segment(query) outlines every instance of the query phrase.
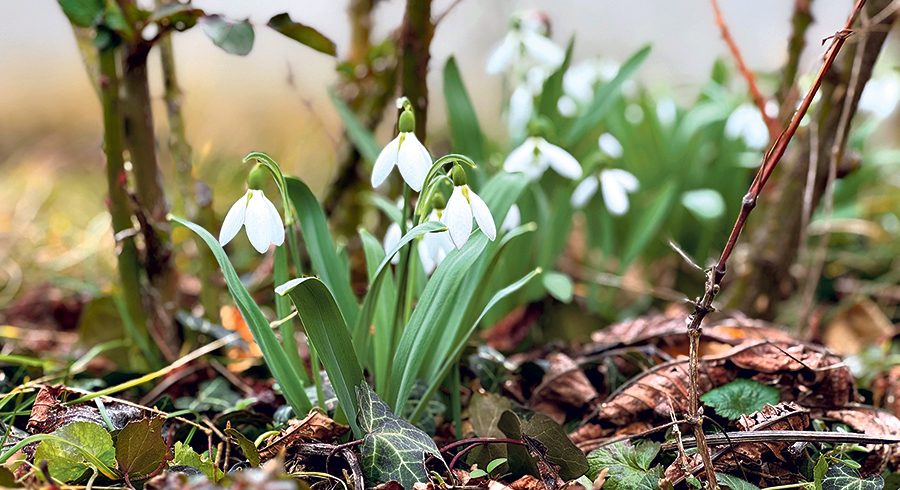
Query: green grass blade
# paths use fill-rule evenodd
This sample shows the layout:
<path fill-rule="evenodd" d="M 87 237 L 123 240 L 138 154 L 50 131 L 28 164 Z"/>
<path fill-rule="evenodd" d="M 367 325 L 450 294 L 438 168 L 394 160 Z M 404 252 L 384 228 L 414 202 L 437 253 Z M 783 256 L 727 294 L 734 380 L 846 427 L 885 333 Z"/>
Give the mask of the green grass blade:
<path fill-rule="evenodd" d="M 623 83 L 633 75 L 646 59 L 650 51 L 649 44 L 638 51 L 622 65 L 614 79 L 598 89 L 588 109 L 579 117 L 575 121 L 563 138 L 563 146 L 568 147 L 573 145 L 583 138 L 587 132 L 599 124 L 615 100 Z"/>
<path fill-rule="evenodd" d="M 358 410 L 354 387 L 365 382 L 357 354 L 353 347 L 350 336 L 336 302 L 327 286 L 317 278 L 307 277 L 292 280 L 276 288 L 276 293 L 280 295 L 289 295 L 296 307 L 310 342 L 317 352 L 339 401 L 357 438 L 362 435 L 356 422 Z"/>
<path fill-rule="evenodd" d="M 285 177 L 285 187 L 297 213 L 300 225 L 315 271 L 330 290 L 338 305 L 346 323 L 351 325 L 355 323 L 359 312 L 359 305 L 350 285 L 350 278 L 346 263 L 339 256 L 331 236 L 324 213 L 317 200 L 306 184 L 297 178 Z"/>
<path fill-rule="evenodd" d="M 620 272 L 624 270 L 647 246 L 652 238 L 656 235 L 672 211 L 676 196 L 677 182 L 669 182 L 660 191 L 648 210 L 643 213 L 635 226 L 622 255 L 620 261 Z"/>
<path fill-rule="evenodd" d="M 454 57 L 452 55 L 446 62 L 443 73 L 443 79 L 444 95 L 446 103 L 451 134 L 453 152 L 467 155 L 477 162 L 485 162 L 484 145 L 484 137 L 479 124 L 476 112 L 464 85 L 460 72 Z"/>
<path fill-rule="evenodd" d="M 385 268 L 380 270 L 384 277 L 379 283 L 380 290 L 373 293 L 377 299 L 375 309 L 373 343 L 374 357 L 372 367 L 372 372 L 375 382 L 376 393 L 385 392 L 390 359 L 389 359 L 392 335 L 391 333 L 394 325 L 394 306 L 397 301 L 397 289 L 393 275 L 389 268 Z M 368 278 L 370 284 L 374 284 L 379 271 L 378 267 L 385 260 L 385 253 L 379 241 L 367 231 L 360 229 L 360 235 L 366 259 Z"/>
<path fill-rule="evenodd" d="M 308 413 L 312 405 L 305 392 L 301 381 L 302 377 L 290 361 L 263 314 L 241 282 L 225 252 L 214 237 L 203 228 L 189 221 L 171 216 L 170 220 L 174 223 L 188 228 L 199 236 L 207 245 L 213 253 L 223 273 L 229 291 L 261 350 L 268 366 L 296 414 L 300 415 Z"/>
<path fill-rule="evenodd" d="M 370 162 L 374 163 L 383 148 L 377 142 L 372 132 L 360 123 L 356 115 L 348 105 L 333 91 L 329 91 L 329 96 L 339 115 L 343 124 L 348 137 L 363 157 Z"/>
<path fill-rule="evenodd" d="M 563 89 L 563 78 L 571 63 L 575 37 L 571 38 L 566 50 L 563 63 L 548 77 L 543 86 L 538 104 L 538 114 L 546 117 L 555 123 L 560 122 L 560 116 L 557 108 L 560 97 L 564 94 Z"/>

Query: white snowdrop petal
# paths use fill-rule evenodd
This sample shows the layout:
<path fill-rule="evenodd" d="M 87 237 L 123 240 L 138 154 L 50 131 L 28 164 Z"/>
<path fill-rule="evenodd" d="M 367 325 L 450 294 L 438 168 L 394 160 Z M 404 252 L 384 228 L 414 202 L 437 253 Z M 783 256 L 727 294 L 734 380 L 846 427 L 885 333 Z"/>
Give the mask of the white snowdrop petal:
<path fill-rule="evenodd" d="M 236 236 L 240 229 L 244 224 L 249 190 L 248 192 L 234 203 L 227 213 L 220 230 L 219 243 L 223 246 L 230 242 Z"/>
<path fill-rule="evenodd" d="M 451 240 L 454 245 L 457 249 L 461 249 L 467 241 L 472 230 L 472 219 L 473 219 L 471 207 L 462 192 L 462 187 L 455 187 L 449 200 L 444 214 L 444 218 L 443 222 L 447 225 Z"/>
<path fill-rule="evenodd" d="M 612 215 L 619 216 L 624 215 L 628 210 L 629 206 L 628 197 L 626 191 L 617 178 L 609 174 L 610 170 L 603 170 L 600 175 L 601 192 L 607 209 Z"/>
<path fill-rule="evenodd" d="M 399 134 L 396 138 L 386 145 L 377 158 L 373 168 L 371 182 L 373 187 L 378 187 L 385 181 L 393 168 L 397 164 L 399 149 L 399 142 L 400 138 Z"/>
<path fill-rule="evenodd" d="M 432 253 L 428 238 L 430 234 L 425 234 L 417 245 L 418 254 L 425 274 L 429 276 L 432 274 L 437 265 L 432 257 Z"/>
<path fill-rule="evenodd" d="M 677 108 L 673 100 L 667 98 L 662 100 L 657 103 L 656 108 L 657 117 L 660 123 L 664 125 L 669 125 L 675 121 L 677 114 Z"/>
<path fill-rule="evenodd" d="M 563 88 L 565 93 L 577 100 L 585 103 L 590 101 L 593 97 L 594 91 L 593 87 L 597 77 L 597 72 L 595 64 L 590 61 L 585 61 L 574 66 L 567 70 L 563 77 Z"/>
<path fill-rule="evenodd" d="M 557 146 L 542 140 L 538 147 L 547 164 L 559 174 L 564 177 L 574 180 L 581 178 L 582 174 L 582 170 L 581 166 L 573 156 L 563 149 Z"/>
<path fill-rule="evenodd" d="M 525 172 L 528 167 L 531 166 L 534 159 L 534 150 L 535 146 L 534 142 L 534 138 L 528 138 L 525 142 L 510 153 L 505 160 L 503 166 L 504 171 L 511 173 L 520 172 Z"/>
<path fill-rule="evenodd" d="M 510 231 L 520 226 L 521 222 L 521 213 L 519 207 L 514 203 L 510 208 L 500 228 L 501 231 L 504 232 Z"/>
<path fill-rule="evenodd" d="M 534 32 L 527 31 L 522 34 L 521 40 L 524 46 L 529 55 L 537 61 L 554 68 L 562 64 L 565 57 L 565 52 L 550 39 Z"/>
<path fill-rule="evenodd" d="M 277 246 L 281 246 L 284 242 L 285 238 L 285 231 L 283 222 L 281 217 L 273 203 L 269 199 L 265 197 L 264 193 L 260 189 L 259 193 L 263 200 L 268 217 L 266 221 L 269 232 L 269 239 L 271 243 Z"/>
<path fill-rule="evenodd" d="M 270 241 L 271 231 L 268 212 L 265 203 L 265 198 L 260 190 L 254 190 L 249 200 L 245 217 L 245 224 L 247 235 L 252 246 L 260 253 L 265 253 L 269 247 Z"/>
<path fill-rule="evenodd" d="M 713 189 L 699 189 L 686 192 L 682 195 L 681 202 L 690 212 L 700 219 L 712 220 L 722 216 L 725 212 L 725 202 L 720 193 Z"/>
<path fill-rule="evenodd" d="M 592 175 L 584 179 L 574 190 L 570 200 L 572 206 L 577 209 L 583 209 L 595 194 L 596 194 L 599 184 L 597 177 Z"/>
<path fill-rule="evenodd" d="M 388 253 L 396 247 L 402 238 L 400 226 L 396 223 L 392 223 L 387 229 L 383 241 L 383 246 L 386 254 Z M 391 263 L 395 265 L 399 263 L 399 254 L 395 254 L 391 259 Z"/>
<path fill-rule="evenodd" d="M 405 181 L 411 188 L 417 192 L 421 191 L 426 177 L 431 167 L 432 163 L 431 157 L 427 150 L 419 141 L 414 133 L 403 133 L 406 137 L 400 146 L 397 164 Z"/>
<path fill-rule="evenodd" d="M 601 151 L 602 151 L 611 157 L 617 159 L 622 157 L 624 151 L 620 142 L 611 133 L 603 133 L 598 139 L 598 145 Z"/>
<path fill-rule="evenodd" d="M 605 171 L 606 175 L 616 180 L 620 186 L 624 188 L 626 192 L 635 192 L 639 187 L 639 181 L 634 175 L 627 171 L 622 169 L 609 169 Z"/>
<path fill-rule="evenodd" d="M 511 65 L 519 44 L 517 37 L 512 33 L 508 33 L 502 42 L 494 49 L 489 58 L 486 65 L 486 70 L 488 74 L 498 74 L 503 72 Z"/>
<path fill-rule="evenodd" d="M 469 196 L 471 203 L 471 208 L 476 222 L 488 238 L 492 241 L 496 239 L 496 226 L 491 213 L 487 205 L 476 193 L 469 189 Z"/>
<path fill-rule="evenodd" d="M 558 99 L 557 104 L 557 109 L 560 114 L 565 117 L 573 117 L 577 112 L 577 105 L 573 98 L 567 95 L 563 95 Z"/>
<path fill-rule="evenodd" d="M 528 124 L 531 118 L 534 107 L 534 100 L 533 96 L 526 86 L 521 85 L 511 95 L 510 102 L 507 114 L 507 118 L 510 134 L 515 138 L 524 136 Z"/>

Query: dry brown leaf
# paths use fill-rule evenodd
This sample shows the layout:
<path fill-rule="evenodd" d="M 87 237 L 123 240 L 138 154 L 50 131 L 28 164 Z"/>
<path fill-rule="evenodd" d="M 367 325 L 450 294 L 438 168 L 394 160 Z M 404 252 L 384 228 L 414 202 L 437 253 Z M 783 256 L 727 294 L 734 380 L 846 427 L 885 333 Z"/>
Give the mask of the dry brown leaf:
<path fill-rule="evenodd" d="M 864 348 L 892 335 L 895 329 L 891 321 L 873 301 L 867 298 L 862 298 L 856 305 L 840 313 L 824 327 L 822 335 L 823 343 L 836 353 L 843 356 L 857 354 Z"/>
<path fill-rule="evenodd" d="M 326 443 L 349 432 L 349 427 L 338 423 L 316 411 L 312 411 L 304 420 L 291 420 L 288 427 L 280 434 L 269 439 L 267 445 L 260 450 L 260 458 L 264 461 L 271 459 L 283 451 L 289 453 L 292 447 L 312 442 Z"/>
<path fill-rule="evenodd" d="M 92 422 L 103 426 L 107 425 L 94 402 L 87 402 L 70 405 L 64 405 L 60 398 L 68 391 L 61 385 L 54 386 L 43 386 L 37 394 L 30 417 L 26 426 L 26 430 L 33 434 L 52 432 L 63 425 L 73 422 L 80 421 Z M 139 420 L 145 416 L 144 410 L 115 401 L 105 400 L 104 406 L 111 422 L 116 429 L 123 429 L 130 421 Z M 76 395 L 70 398 L 75 398 L 81 395 Z"/>
<path fill-rule="evenodd" d="M 600 396 L 579 365 L 569 357 L 561 353 L 554 353 L 547 357 L 550 367 L 545 373 L 540 385 L 533 392 L 528 404 L 528 408 L 546 414 L 562 425 L 569 416 L 582 415 L 586 407 Z"/>

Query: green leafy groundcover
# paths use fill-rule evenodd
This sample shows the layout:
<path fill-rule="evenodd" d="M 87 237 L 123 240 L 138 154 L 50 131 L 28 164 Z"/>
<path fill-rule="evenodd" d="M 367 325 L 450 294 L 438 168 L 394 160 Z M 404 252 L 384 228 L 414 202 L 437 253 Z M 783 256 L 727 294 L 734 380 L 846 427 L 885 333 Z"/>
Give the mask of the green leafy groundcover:
<path fill-rule="evenodd" d="M 588 457 L 589 470 L 588 475 L 593 481 L 603 469 L 608 469 L 607 479 L 603 490 L 657 490 L 659 481 L 662 477 L 663 473 L 661 465 L 650 468 L 651 463 L 658 453 L 660 448 L 660 443 L 645 442 L 633 447 L 630 442 L 620 442 L 596 449 Z"/>
<path fill-rule="evenodd" d="M 39 462 L 43 460 L 48 460 L 48 470 L 53 477 L 64 482 L 77 481 L 90 470 L 95 470 L 107 473 L 104 469 L 115 467 L 116 451 L 111 437 L 108 431 L 98 424 L 84 421 L 70 423 L 61 427 L 53 432 L 54 438 L 42 441 L 38 446 L 34 455 L 34 461 Z"/>
<path fill-rule="evenodd" d="M 761 410 L 767 404 L 774 405 L 780 402 L 780 393 L 778 389 L 773 387 L 764 385 L 756 381 L 748 379 L 738 379 L 730 383 L 710 391 L 702 396 L 701 400 L 707 405 L 713 407 L 718 415 L 733 420 L 739 419 L 741 415 L 748 414 Z"/>

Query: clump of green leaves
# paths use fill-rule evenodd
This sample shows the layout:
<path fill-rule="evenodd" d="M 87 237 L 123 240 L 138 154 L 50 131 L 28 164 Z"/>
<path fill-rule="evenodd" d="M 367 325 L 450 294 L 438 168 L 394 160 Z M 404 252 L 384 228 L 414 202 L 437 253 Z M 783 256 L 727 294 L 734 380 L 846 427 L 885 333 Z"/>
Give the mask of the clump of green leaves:
<path fill-rule="evenodd" d="M 594 480 L 603 469 L 608 469 L 607 480 L 603 489 L 616 490 L 655 490 L 659 488 L 658 484 L 663 475 L 662 465 L 657 465 L 651 468 L 651 464 L 658 454 L 660 447 L 660 443 L 646 442 L 633 446 L 630 442 L 624 441 L 598 448 L 588 455 L 589 470 L 587 475 Z"/>
<path fill-rule="evenodd" d="M 707 405 L 714 408 L 715 412 L 722 417 L 735 420 L 746 414 L 750 414 L 763 408 L 766 404 L 775 405 L 780 401 L 780 392 L 776 388 L 764 385 L 756 381 L 748 379 L 739 379 L 710 391 L 700 398 Z"/>

